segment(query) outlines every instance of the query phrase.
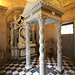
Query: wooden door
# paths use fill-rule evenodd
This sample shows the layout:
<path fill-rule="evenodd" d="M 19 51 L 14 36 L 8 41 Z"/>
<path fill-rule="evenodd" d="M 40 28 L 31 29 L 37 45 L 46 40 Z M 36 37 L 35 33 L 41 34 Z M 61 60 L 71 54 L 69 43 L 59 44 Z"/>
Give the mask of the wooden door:
<path fill-rule="evenodd" d="M 62 35 L 62 44 L 63 56 L 69 58 L 71 58 L 72 60 L 73 56 L 73 35 L 71 34 L 67 35 Z"/>
<path fill-rule="evenodd" d="M 63 57 L 69 58 L 72 59 L 73 57 L 74 34 L 73 34 L 73 27 L 72 26 L 73 24 L 64 25 L 64 28 L 65 28 L 65 26 L 67 27 L 66 29 L 64 29 L 64 33 L 62 34 L 62 51 L 63 51 Z M 68 30 L 68 28 L 70 29 Z M 71 27 L 70 26 L 71 25 Z M 69 26 L 69 27 L 68 27 Z M 72 28 L 71 27 L 72 27 Z"/>

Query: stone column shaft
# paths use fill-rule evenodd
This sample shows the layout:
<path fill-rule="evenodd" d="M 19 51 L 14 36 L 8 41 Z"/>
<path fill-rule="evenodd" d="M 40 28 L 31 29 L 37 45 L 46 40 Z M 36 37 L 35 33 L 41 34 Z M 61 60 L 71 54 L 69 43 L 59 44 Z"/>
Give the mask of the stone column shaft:
<path fill-rule="evenodd" d="M 26 69 L 29 69 L 30 67 L 30 36 L 29 29 L 29 25 L 30 24 L 26 23 Z"/>
<path fill-rule="evenodd" d="M 62 70 L 62 48 L 61 41 L 62 43 L 61 36 L 61 21 L 57 21 L 56 25 L 57 23 L 57 69 L 60 73 Z"/>
<path fill-rule="evenodd" d="M 44 41 L 43 36 L 43 26 L 45 23 L 45 22 L 41 17 L 39 20 L 39 29 L 40 27 L 39 32 L 39 38 L 40 36 L 39 43 L 40 47 L 39 48 L 40 58 L 39 56 L 40 66 L 40 75 L 45 75 L 45 61 L 44 54 L 44 50 L 43 39 Z"/>

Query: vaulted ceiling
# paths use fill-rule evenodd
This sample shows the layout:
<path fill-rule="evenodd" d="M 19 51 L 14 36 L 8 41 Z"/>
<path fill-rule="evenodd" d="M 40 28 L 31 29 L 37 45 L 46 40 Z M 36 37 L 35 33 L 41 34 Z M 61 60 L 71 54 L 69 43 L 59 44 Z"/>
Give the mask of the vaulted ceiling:
<path fill-rule="evenodd" d="M 60 3 L 62 4 L 63 7 L 75 2 L 75 0 L 57 0 L 60 1 Z M 37 0 L 25 0 L 29 2 L 31 2 L 31 1 L 37 1 Z M 50 1 L 50 0 L 49 0 Z M 52 1 L 52 0 L 51 1 Z"/>
<path fill-rule="evenodd" d="M 23 6 L 24 7 L 27 1 L 37 1 L 35 0 L 0 0 L 0 5 L 2 5 L 8 7 L 8 8 L 12 6 L 14 7 L 15 5 L 15 7 L 19 5 L 19 6 Z M 60 1 L 61 5 L 64 7 L 65 7 L 73 3 L 75 3 L 75 0 L 57 0 Z"/>
<path fill-rule="evenodd" d="M 75 0 L 59 0 L 61 3 L 63 7 L 73 3 L 75 2 Z"/>

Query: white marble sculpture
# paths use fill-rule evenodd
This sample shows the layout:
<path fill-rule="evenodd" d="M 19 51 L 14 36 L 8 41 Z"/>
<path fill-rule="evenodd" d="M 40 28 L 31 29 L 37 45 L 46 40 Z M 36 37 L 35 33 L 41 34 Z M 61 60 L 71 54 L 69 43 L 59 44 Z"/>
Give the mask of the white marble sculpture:
<path fill-rule="evenodd" d="M 44 55 L 44 51 L 43 38 L 44 40 L 43 35 L 43 25 L 51 24 L 52 23 L 56 23 L 57 25 L 57 37 L 58 43 L 57 47 L 58 45 L 57 54 L 57 62 L 58 66 L 57 64 L 57 70 L 61 72 L 62 70 L 62 66 L 61 68 L 62 64 L 61 65 L 62 61 L 62 54 L 61 41 L 60 42 L 61 38 L 60 30 L 61 32 L 60 28 L 61 26 L 60 22 L 62 19 L 62 15 L 64 14 L 63 9 L 59 1 L 60 0 L 38 0 L 34 2 L 27 2 L 24 10 L 22 16 L 23 18 L 24 16 L 25 20 L 24 24 L 28 23 L 29 24 L 34 24 L 39 25 L 39 29 L 40 27 L 39 32 L 39 37 L 40 35 L 39 44 L 40 45 L 39 49 L 40 57 L 39 55 L 40 60 L 39 58 L 40 66 L 39 65 L 40 69 L 40 75 L 46 75 L 45 70 L 45 63 L 44 59 L 45 60 Z M 27 55 L 26 60 L 27 60 L 26 65 L 28 67 L 27 70 L 30 66 L 29 62 L 30 64 L 30 55 Z M 30 51 L 28 51 L 27 50 L 30 50 L 28 46 L 26 51 L 27 51 L 27 54 L 30 54 Z M 26 35 L 28 36 L 30 34 L 27 33 Z M 27 39 L 26 37 L 26 40 L 29 40 L 29 38 Z M 26 43 L 28 45 L 29 45 L 27 41 Z M 28 28 L 27 31 L 25 32 L 28 32 Z M 29 58 L 29 59 L 27 58 L 28 56 Z M 44 18 L 44 22 L 43 20 Z"/>
<path fill-rule="evenodd" d="M 11 56 L 11 60 L 13 56 L 14 57 L 17 56 L 15 57 L 21 56 L 25 56 L 27 51 L 26 50 L 26 26 L 24 25 L 23 24 L 24 21 L 22 20 L 21 19 L 21 15 L 16 21 L 16 17 L 15 19 L 12 23 L 11 21 L 10 28 L 11 28 L 10 31 L 11 29 L 10 36 L 11 39 L 10 42 Z M 29 42 L 31 49 L 30 55 L 31 54 L 35 52 L 36 43 L 35 45 L 34 40 L 35 40 L 34 37 L 34 25 L 32 26 L 33 25 L 29 26 L 29 30 L 28 31 L 30 32 L 28 32 L 30 35 L 31 38 L 31 35 L 33 35 L 32 39 L 33 40 Z M 18 22 L 21 20 L 21 21 L 20 25 Z M 17 40 L 18 37 L 18 42 Z M 33 28 L 30 28 L 31 27 Z M 31 32 L 32 30 L 32 33 Z M 30 38 L 29 38 L 29 39 L 30 39 Z"/>

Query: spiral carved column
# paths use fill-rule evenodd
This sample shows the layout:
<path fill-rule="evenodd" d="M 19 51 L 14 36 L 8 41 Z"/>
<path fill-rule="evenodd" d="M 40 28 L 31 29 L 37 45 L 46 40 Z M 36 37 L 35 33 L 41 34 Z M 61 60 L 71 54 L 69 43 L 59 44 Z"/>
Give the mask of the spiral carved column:
<path fill-rule="evenodd" d="M 27 23 L 25 23 L 26 27 L 26 69 L 29 69 L 30 67 L 30 37 L 29 28 L 29 24 Z"/>
<path fill-rule="evenodd" d="M 61 42 L 62 44 L 61 33 L 61 21 L 57 21 L 56 26 L 57 24 L 57 70 L 60 72 L 62 72 L 62 47 Z"/>
<path fill-rule="evenodd" d="M 43 25 L 45 25 L 45 22 L 43 18 L 39 18 L 38 21 L 39 19 L 39 29 L 40 27 L 39 32 L 39 38 L 40 36 L 39 43 L 40 47 L 39 48 L 40 58 L 39 56 L 40 66 L 40 75 L 45 75 L 45 61 L 44 54 L 44 50 L 43 39 L 44 41 L 43 36 Z"/>

